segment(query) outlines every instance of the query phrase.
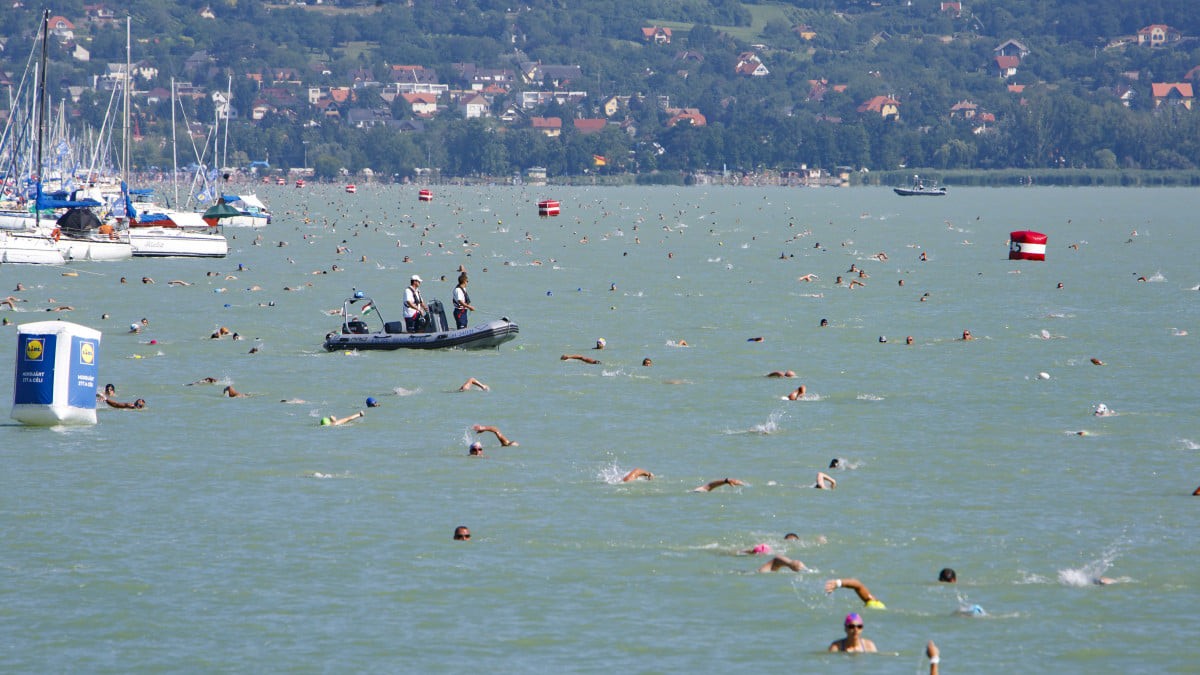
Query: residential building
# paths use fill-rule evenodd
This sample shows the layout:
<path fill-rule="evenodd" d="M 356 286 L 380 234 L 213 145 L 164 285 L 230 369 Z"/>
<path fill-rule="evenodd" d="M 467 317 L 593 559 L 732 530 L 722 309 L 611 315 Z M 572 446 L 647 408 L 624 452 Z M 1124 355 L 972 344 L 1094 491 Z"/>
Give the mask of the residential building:
<path fill-rule="evenodd" d="M 1180 106 L 1190 110 L 1192 106 L 1194 97 L 1192 83 L 1152 83 L 1152 96 L 1155 108 L 1166 106 Z"/>
<path fill-rule="evenodd" d="M 1181 32 L 1166 25 L 1162 24 L 1153 24 L 1140 29 L 1136 34 L 1137 44 L 1142 45 L 1147 45 L 1151 47 L 1163 47 L 1170 43 L 1181 41 L 1182 37 Z"/>
<path fill-rule="evenodd" d="M 899 110 L 900 102 L 890 96 L 884 96 L 880 95 L 872 98 L 862 104 L 857 108 L 857 112 L 862 113 L 866 113 L 871 112 L 879 114 L 882 118 L 887 119 L 891 118 L 896 119 L 900 118 Z"/>

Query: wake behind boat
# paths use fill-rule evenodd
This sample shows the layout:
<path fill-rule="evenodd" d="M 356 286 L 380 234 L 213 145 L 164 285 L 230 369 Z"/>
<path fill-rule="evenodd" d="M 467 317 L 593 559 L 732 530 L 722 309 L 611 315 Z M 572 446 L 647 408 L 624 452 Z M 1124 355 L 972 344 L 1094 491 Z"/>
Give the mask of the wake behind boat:
<path fill-rule="evenodd" d="M 914 176 L 912 182 L 908 187 L 897 187 L 893 188 L 895 193 L 901 196 L 944 196 L 948 193 L 945 187 L 934 184 L 927 184 L 918 176 Z"/>
<path fill-rule="evenodd" d="M 519 331 L 518 326 L 505 317 L 462 329 L 449 329 L 442 304 L 437 299 L 428 303 L 429 309 L 425 316 L 426 332 L 407 332 L 405 321 L 384 321 L 375 302 L 360 291 L 345 300 L 342 311 L 342 324 L 339 331 L 327 334 L 323 346 L 327 351 L 350 350 L 440 349 L 447 348 L 475 349 L 494 348 L 505 342 L 515 339 Z"/>

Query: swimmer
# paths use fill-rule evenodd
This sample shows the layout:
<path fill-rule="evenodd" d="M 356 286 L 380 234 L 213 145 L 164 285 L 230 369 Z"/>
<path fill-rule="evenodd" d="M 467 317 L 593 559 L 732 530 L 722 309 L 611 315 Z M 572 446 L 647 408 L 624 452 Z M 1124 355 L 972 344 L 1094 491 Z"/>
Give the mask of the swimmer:
<path fill-rule="evenodd" d="M 1093 416 L 1110 416 L 1115 415 L 1115 412 L 1108 408 L 1106 404 L 1101 403 L 1096 406 L 1093 412 Z"/>
<path fill-rule="evenodd" d="M 942 583 L 956 583 L 957 579 L 956 572 L 951 568 L 944 568 L 939 572 L 938 581 Z"/>
<path fill-rule="evenodd" d="M 1195 491 L 1192 494 L 1192 496 L 1200 496 L 1200 487 L 1197 487 Z"/>
<path fill-rule="evenodd" d="M 474 425 L 472 428 L 475 433 L 479 434 L 487 432 L 494 434 L 496 438 L 500 443 L 502 447 L 515 446 L 519 446 L 518 442 L 508 439 L 497 427 L 488 425 Z"/>
<path fill-rule="evenodd" d="M 787 395 L 786 399 L 794 401 L 800 399 L 806 395 L 806 385 L 800 385 L 797 389 Z"/>
<path fill-rule="evenodd" d="M 172 280 L 166 283 L 170 286 L 191 286 L 192 284 L 188 282 L 181 280 Z"/>
<path fill-rule="evenodd" d="M 320 421 L 320 426 L 337 426 L 342 425 L 365 416 L 365 411 L 360 411 L 345 418 L 338 418 L 335 416 L 322 417 Z"/>
<path fill-rule="evenodd" d="M 863 583 L 856 579 L 852 578 L 836 578 L 826 581 L 824 589 L 827 594 L 831 594 L 835 590 L 839 588 L 848 588 L 855 591 L 859 598 L 864 603 L 867 608 L 878 609 L 886 609 L 884 603 L 871 594 L 869 590 Z"/>
<path fill-rule="evenodd" d="M 747 555 L 768 555 L 773 553 L 771 547 L 765 543 L 760 543 L 751 548 L 739 552 L 740 554 Z"/>
<path fill-rule="evenodd" d="M 815 482 L 812 487 L 818 489 L 827 489 L 832 490 L 837 488 L 837 481 L 823 472 L 817 472 Z"/>
<path fill-rule="evenodd" d="M 560 360 L 566 361 L 567 360 L 578 360 L 590 364 L 600 364 L 600 361 L 593 358 L 575 354 L 565 354 L 560 357 Z"/>
<path fill-rule="evenodd" d="M 827 651 L 849 653 L 853 652 L 862 653 L 873 653 L 877 651 L 875 644 L 862 636 L 864 627 L 863 617 L 856 613 L 849 613 L 844 620 L 844 627 L 847 637 L 832 642 Z"/>
<path fill-rule="evenodd" d="M 800 561 L 791 559 L 784 556 L 774 556 L 772 560 L 759 567 L 757 571 L 760 573 L 766 573 L 779 571 L 783 569 L 790 569 L 796 572 L 806 569 L 805 565 Z"/>
<path fill-rule="evenodd" d="M 927 642 L 926 650 L 926 654 L 929 659 L 930 668 L 929 673 L 931 675 L 938 675 L 939 670 L 940 656 L 939 650 L 933 641 L 931 640 Z"/>
<path fill-rule="evenodd" d="M 723 479 L 712 481 L 706 484 L 693 489 L 694 492 L 710 492 L 713 490 L 725 485 L 738 486 L 745 486 L 744 482 L 738 479 L 725 478 Z"/>
<path fill-rule="evenodd" d="M 369 408 L 373 408 L 380 407 L 380 403 L 373 397 L 367 397 L 365 401 L 365 405 Z"/>
<path fill-rule="evenodd" d="M 814 281 L 819 279 L 818 275 L 811 273 L 809 273 L 797 278 L 797 281 L 806 283 Z"/>
<path fill-rule="evenodd" d="M 651 480 L 655 477 L 650 472 L 640 468 L 635 468 L 629 472 L 622 478 L 622 482 L 631 482 L 640 479 Z"/>
<path fill-rule="evenodd" d="M 593 349 L 601 350 L 606 347 L 606 340 L 603 338 L 597 338 L 595 346 Z"/>
<path fill-rule="evenodd" d="M 1091 358 L 1090 361 L 1093 365 L 1102 366 L 1106 365 L 1105 364 L 1105 363 L 1097 358 Z"/>
<path fill-rule="evenodd" d="M 795 540 L 799 540 L 800 536 L 793 532 L 788 532 L 784 537 L 785 541 Z"/>
<path fill-rule="evenodd" d="M 223 394 L 227 397 L 231 398 L 244 397 L 248 397 L 248 394 L 243 393 L 236 390 L 231 386 L 226 386 L 223 390 Z"/>
<path fill-rule="evenodd" d="M 115 401 L 105 396 L 104 401 L 110 407 L 120 409 L 143 409 L 146 407 L 146 403 L 144 399 L 140 398 L 136 399 L 133 403 Z"/>
<path fill-rule="evenodd" d="M 154 284 L 155 282 L 152 278 L 147 276 L 143 276 L 142 279 L 142 283 L 145 284 Z"/>
<path fill-rule="evenodd" d="M 189 383 L 184 386 L 192 386 L 200 384 L 214 384 L 218 382 L 217 378 L 210 377 L 206 377 L 199 380 Z"/>
<path fill-rule="evenodd" d="M 648 357 L 643 359 L 642 364 L 643 367 L 649 367 L 653 365 L 652 360 Z"/>
<path fill-rule="evenodd" d="M 912 345 L 914 342 L 914 338 L 911 336 L 907 336 L 906 339 L 906 345 Z"/>
<path fill-rule="evenodd" d="M 484 456 L 483 447 L 482 443 L 475 441 L 470 444 L 469 449 L 469 456 L 476 456 L 480 457 Z"/>
<path fill-rule="evenodd" d="M 756 336 L 758 337 L 753 337 L 746 340 L 749 342 L 762 342 L 766 339 L 765 338 L 761 336 Z"/>
<path fill-rule="evenodd" d="M 969 341 L 974 339 L 974 338 L 969 330 L 964 330 L 962 334 L 961 341 Z"/>
<path fill-rule="evenodd" d="M 789 369 L 790 370 L 778 371 L 773 371 L 767 374 L 766 377 L 777 378 L 791 378 L 796 376 L 795 372 Z"/>
<path fill-rule="evenodd" d="M 453 540 L 458 541 L 469 541 L 471 538 L 471 534 L 469 530 L 466 526 L 457 526 L 453 534 Z"/>

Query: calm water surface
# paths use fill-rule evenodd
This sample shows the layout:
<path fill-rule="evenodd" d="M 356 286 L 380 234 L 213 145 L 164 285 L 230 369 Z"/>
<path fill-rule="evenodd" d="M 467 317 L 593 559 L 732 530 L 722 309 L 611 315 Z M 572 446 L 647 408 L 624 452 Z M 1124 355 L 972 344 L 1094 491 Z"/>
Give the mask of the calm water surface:
<path fill-rule="evenodd" d="M 902 199 L 885 189 L 675 188 L 437 188 L 433 204 L 418 204 L 415 188 L 267 187 L 260 190 L 277 215 L 262 233 L 232 229 L 230 258 L 0 268 L 0 292 L 25 284 L 13 323 L 62 318 L 103 330 L 100 373 L 122 400 L 148 399 L 146 411 L 100 410 L 96 427 L 48 430 L 1 424 L 0 670 L 7 672 L 288 671 L 712 671 L 771 669 L 921 673 L 925 640 L 938 641 L 947 671 L 1193 672 L 1198 661 L 1196 488 L 1200 483 L 1196 340 L 1200 333 L 1197 192 L 1180 189 L 957 189 L 944 199 Z M 324 353 L 319 343 L 339 320 L 326 314 L 356 287 L 374 296 L 387 319 L 398 319 L 409 274 L 423 275 L 425 296 L 448 303 L 459 264 L 470 270 L 476 321 L 507 315 L 522 327 L 518 339 L 493 352 Z M 861 611 L 881 654 L 857 658 L 823 653 L 848 611 Z M 1050 235 L 1046 263 L 1007 261 L 1008 231 L 1029 228 Z M 759 542 L 807 564 L 807 573 L 755 574 L 764 558 L 737 554 Z M 495 424 L 521 445 L 502 449 L 487 435 L 485 460 L 465 456 L 474 423 Z M 825 579 L 861 578 L 889 609 L 866 611 L 850 591 L 822 592 Z M 384 404 L 348 426 L 320 428 L 319 417 L 357 412 L 368 395 Z M 834 492 L 808 489 L 834 456 L 847 460 Z M 545 196 L 562 200 L 563 216 L 539 220 L 534 203 Z M 691 488 L 728 475 L 748 484 L 697 495 Z M 852 264 L 868 272 L 861 289 L 834 285 Z M 469 375 L 489 383 L 491 392 L 455 393 Z M 655 472 L 652 482 L 618 483 L 635 466 Z M 0 332 L 0 353 L 13 358 L 16 330 Z M 959 571 L 957 587 L 934 582 L 945 565 Z M 471 526 L 473 542 L 450 541 L 458 524 Z M 571 352 L 596 357 L 601 365 L 559 360 Z M 965 619 L 956 612 L 975 603 L 987 616 Z M 208 339 L 222 325 L 246 339 Z M 3 376 L 0 402 L 11 402 L 12 377 Z M 144 316 L 150 327 L 139 336 L 124 332 Z M 783 368 L 797 371 L 796 380 L 764 377 Z M 803 382 L 807 400 L 782 400 Z M 225 383 L 252 396 L 222 398 Z M 1116 416 L 1090 415 L 1102 401 Z M 184 386 L 206 376 L 222 384 Z M 1093 586 L 1100 574 L 1122 583 Z"/>

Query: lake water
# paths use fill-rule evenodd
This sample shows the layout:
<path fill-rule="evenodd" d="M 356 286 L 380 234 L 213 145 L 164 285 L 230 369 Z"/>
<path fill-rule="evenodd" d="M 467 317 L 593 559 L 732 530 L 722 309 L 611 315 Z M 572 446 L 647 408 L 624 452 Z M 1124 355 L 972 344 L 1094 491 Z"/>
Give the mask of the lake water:
<path fill-rule="evenodd" d="M 100 410 L 97 426 L 56 430 L 1 424 L 0 670 L 7 672 L 360 672 L 743 671 L 924 672 L 924 641 L 934 638 L 949 672 L 1194 672 L 1200 579 L 1196 572 L 1200 471 L 1196 340 L 1200 333 L 1197 192 L 1183 189 L 954 189 L 945 199 L 899 198 L 886 189 L 436 187 L 434 203 L 418 204 L 415 187 L 262 187 L 258 191 L 277 215 L 265 231 L 231 230 L 227 260 L 137 260 L 56 268 L 0 266 L 0 290 L 28 300 L 0 314 L 16 323 L 61 318 L 103 330 L 99 377 L 116 385 L 119 400 L 147 399 L 146 411 Z M 475 322 L 505 315 L 521 325 L 520 337 L 495 351 L 324 353 L 319 344 L 339 318 L 326 315 L 356 288 L 373 296 L 387 319 L 398 319 L 409 274 L 423 276 L 425 296 L 448 304 L 459 264 L 470 270 Z M 857 657 L 824 653 L 849 611 L 860 611 L 881 654 Z M 1007 261 L 1008 233 L 1023 228 L 1049 234 L 1047 262 Z M 737 554 L 759 543 L 807 564 L 809 572 L 757 574 L 764 557 Z M 494 424 L 521 445 L 503 448 L 484 435 L 487 459 L 467 458 L 472 424 Z M 825 579 L 860 578 L 889 608 L 866 611 L 850 590 L 824 594 Z M 834 456 L 846 460 L 834 492 L 808 488 Z M 359 411 L 368 395 L 383 403 L 347 426 L 319 427 L 319 418 Z M 535 203 L 546 196 L 562 200 L 562 216 L 538 219 Z M 691 488 L 726 476 L 748 483 L 701 494 Z M 654 472 L 654 481 L 621 484 L 618 477 L 636 466 Z M 14 358 L 16 329 L 0 332 L 0 354 Z M 490 392 L 455 392 L 470 375 L 490 385 Z M 958 585 L 936 583 L 939 568 L 956 568 Z M 11 402 L 12 377 L 0 376 L 0 402 Z M 600 365 L 559 360 L 564 353 L 598 357 Z M 472 528 L 472 542 L 450 541 L 459 524 Z M 977 603 L 987 615 L 965 619 L 957 611 Z M 208 339 L 222 325 L 245 339 Z M 136 336 L 127 327 L 145 316 L 149 327 Z M 783 400 L 802 382 L 806 400 Z M 251 395 L 224 399 L 223 384 Z M 764 377 L 788 368 L 797 379 Z M 1100 402 L 1117 414 L 1092 416 Z M 184 386 L 206 376 L 220 384 Z"/>

